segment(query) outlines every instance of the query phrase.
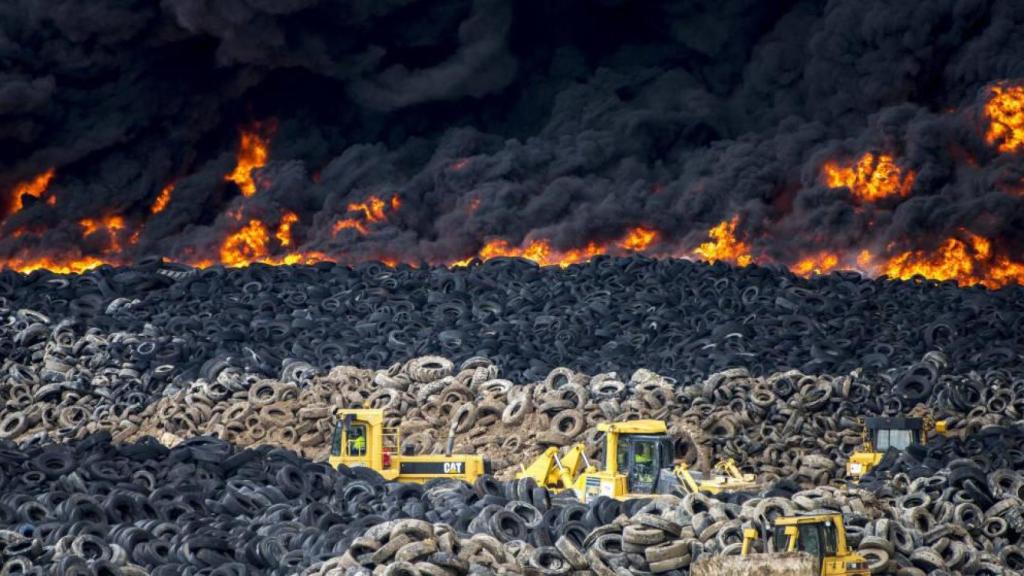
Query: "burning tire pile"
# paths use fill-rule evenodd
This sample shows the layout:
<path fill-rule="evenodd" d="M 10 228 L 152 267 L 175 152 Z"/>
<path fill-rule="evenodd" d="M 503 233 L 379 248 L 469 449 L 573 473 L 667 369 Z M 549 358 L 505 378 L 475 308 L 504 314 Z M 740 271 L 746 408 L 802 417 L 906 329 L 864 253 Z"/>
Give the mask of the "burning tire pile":
<path fill-rule="evenodd" d="M 4 573 L 243 574 L 685 574 L 697 557 L 738 553 L 744 526 L 764 532 L 778 516 L 827 510 L 844 514 L 849 545 L 867 558 L 873 573 L 986 574 L 1024 572 L 1024 427 L 1024 383 L 1020 352 L 1024 347 L 1024 292 L 1019 287 L 993 292 L 928 282 L 900 283 L 836 275 L 807 281 L 764 268 L 730 269 L 679 261 L 600 260 L 560 272 L 506 259 L 460 270 L 317 267 L 197 271 L 157 265 L 63 277 L 42 273 L 0 276 L 0 398 L 0 550 Z M 596 424 L 639 418 L 666 420 L 679 458 L 700 469 L 725 456 L 759 477 L 763 489 L 749 493 L 579 503 L 567 494 L 552 494 L 512 474 L 546 446 L 585 442 L 592 457 L 600 444 Z M 334 407 L 381 407 L 389 424 L 403 426 L 403 453 L 440 453 L 451 431 L 457 451 L 489 456 L 497 473 L 471 485 L 440 480 L 421 485 L 387 483 L 367 468 L 332 469 L 325 463 Z M 846 458 L 861 441 L 858 416 L 915 414 L 926 409 L 949 423 L 949 433 L 882 465 L 856 489 L 837 489 Z"/>

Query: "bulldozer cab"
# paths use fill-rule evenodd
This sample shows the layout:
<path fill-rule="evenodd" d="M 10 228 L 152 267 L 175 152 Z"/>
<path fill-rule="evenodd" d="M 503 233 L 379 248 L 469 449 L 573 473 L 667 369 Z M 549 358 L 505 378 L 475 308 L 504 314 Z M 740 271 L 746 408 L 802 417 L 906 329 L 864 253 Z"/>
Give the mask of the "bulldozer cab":
<path fill-rule="evenodd" d="M 365 457 L 368 439 L 367 423 L 353 423 L 351 414 L 337 421 L 332 439 L 331 455 L 360 458 Z"/>
<path fill-rule="evenodd" d="M 652 494 L 657 492 L 662 470 L 673 468 L 673 442 L 667 435 L 627 434 L 618 435 L 616 454 L 617 452 L 616 472 L 626 475 L 627 489 L 631 494 Z"/>
<path fill-rule="evenodd" d="M 481 455 L 469 454 L 401 454 L 401 433 L 399 428 L 388 426 L 382 409 L 338 409 L 335 413 L 335 419 L 331 438 L 328 462 L 331 467 L 336 469 L 341 466 L 370 468 L 387 480 L 422 483 L 437 478 L 458 479 L 471 483 L 484 474 L 492 473 L 490 462 Z"/>
<path fill-rule="evenodd" d="M 365 466 L 380 470 L 385 470 L 393 467 L 392 456 L 396 455 L 400 439 L 398 430 L 384 427 L 382 414 L 376 410 L 344 409 L 337 411 L 335 424 L 331 441 L 329 461 L 334 468 L 340 463 L 349 466 Z"/>
<path fill-rule="evenodd" d="M 923 420 L 919 418 L 865 418 L 865 427 L 871 446 L 875 452 L 885 452 L 891 448 L 901 451 L 913 445 L 920 445 L 925 441 Z"/>
<path fill-rule="evenodd" d="M 848 548 L 845 530 L 841 514 L 830 514 L 784 517 L 776 519 L 772 529 L 772 548 L 777 552 L 804 552 L 814 558 L 817 566 L 817 573 L 824 575 L 848 575 L 868 573 L 866 560 Z"/>
<path fill-rule="evenodd" d="M 776 519 L 771 529 L 770 552 L 779 553 L 801 552 L 810 556 L 816 565 L 815 573 L 823 575 L 868 575 L 867 565 L 864 558 L 848 548 L 845 531 L 841 513 L 782 517 Z M 744 531 L 744 539 L 742 555 L 746 556 L 750 550 L 752 542 L 756 537 L 756 530 L 748 529 Z"/>
<path fill-rule="evenodd" d="M 817 560 L 819 572 L 826 556 L 837 556 L 837 529 L 832 522 L 826 520 L 819 523 L 814 523 L 791 525 L 776 525 L 773 529 L 773 546 L 776 551 L 792 552 L 796 551 L 808 553 Z"/>
<path fill-rule="evenodd" d="M 945 434 L 947 430 L 947 423 L 943 421 L 936 421 L 929 413 L 922 417 L 870 417 L 862 419 L 862 447 L 851 455 L 847 462 L 847 476 L 854 481 L 858 481 L 880 463 L 887 452 L 891 450 L 902 452 L 913 446 L 919 446 L 927 442 L 931 433 Z"/>

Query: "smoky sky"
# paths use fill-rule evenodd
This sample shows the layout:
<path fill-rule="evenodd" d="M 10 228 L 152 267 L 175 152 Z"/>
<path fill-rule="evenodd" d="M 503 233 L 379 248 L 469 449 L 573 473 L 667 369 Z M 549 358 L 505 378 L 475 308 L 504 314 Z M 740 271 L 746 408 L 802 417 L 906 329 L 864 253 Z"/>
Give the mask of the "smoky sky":
<path fill-rule="evenodd" d="M 21 253 L 101 252 L 111 244 L 100 234 L 83 239 L 74 222 L 87 217 L 120 214 L 139 240 L 122 246 L 124 262 L 150 255 L 214 254 L 225 236 L 239 228 L 238 212 L 274 227 L 287 210 L 298 214 L 294 248 L 356 259 L 385 255 L 413 261 L 448 261 L 475 253 L 487 239 L 549 239 L 557 249 L 616 239 L 632 226 L 654 227 L 669 244 L 693 247 L 718 222 L 739 214 L 740 232 L 758 252 L 787 263 L 812 246 L 840 250 L 929 249 L 963 228 L 994 239 L 1011 255 L 1024 252 L 1024 164 L 1019 154 L 1001 153 L 985 141 L 984 103 L 994 83 L 1024 79 L 1024 7 L 1019 2 L 978 0 L 781 2 L 741 1 L 281 0 L 14 0 L 0 4 L 0 192 L 53 167 L 55 206 L 26 197 L 23 211 L 7 216 L 0 233 L 0 260 Z M 821 166 L 827 160 L 853 161 L 866 152 L 887 153 L 916 175 L 910 196 L 867 204 L 822 183 Z M 273 126 L 268 164 L 257 173 L 258 192 L 248 199 L 223 176 L 233 169 L 240 130 L 257 122 Z M 354 201 L 399 195 L 402 205 L 365 234 L 331 228 Z M 166 211 L 149 214 L 160 189 L 173 181 L 175 189 Z"/>

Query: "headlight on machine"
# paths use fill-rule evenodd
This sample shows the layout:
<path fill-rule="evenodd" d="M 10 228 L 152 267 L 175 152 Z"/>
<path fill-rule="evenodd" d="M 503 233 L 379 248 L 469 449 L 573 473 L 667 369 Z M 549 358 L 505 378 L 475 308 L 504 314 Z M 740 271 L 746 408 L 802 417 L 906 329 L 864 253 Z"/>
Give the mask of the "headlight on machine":
<path fill-rule="evenodd" d="M 862 465 L 859 463 L 851 463 L 850 466 L 850 472 L 853 474 L 860 474 L 862 471 Z"/>
<path fill-rule="evenodd" d="M 867 570 L 867 562 L 846 562 L 846 570 Z"/>

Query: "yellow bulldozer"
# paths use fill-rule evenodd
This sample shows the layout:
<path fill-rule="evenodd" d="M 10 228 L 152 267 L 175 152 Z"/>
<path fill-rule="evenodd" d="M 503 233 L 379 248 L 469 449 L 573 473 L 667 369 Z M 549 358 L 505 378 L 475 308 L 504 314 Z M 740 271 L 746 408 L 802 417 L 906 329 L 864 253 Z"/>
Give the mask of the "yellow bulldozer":
<path fill-rule="evenodd" d="M 701 556 L 691 567 L 691 576 L 739 576 L 751 574 L 767 576 L 868 576 L 870 572 L 866 559 L 848 547 L 841 513 L 781 517 L 775 520 L 764 553 L 751 554 L 751 550 L 758 539 L 758 532 L 753 528 L 745 528 L 740 556 Z"/>
<path fill-rule="evenodd" d="M 847 479 L 857 482 L 879 464 L 889 450 L 905 451 L 910 446 L 925 444 L 932 434 L 946 434 L 948 424 L 944 421 L 938 421 L 928 412 L 921 417 L 870 417 L 861 419 L 862 433 L 862 446 L 851 455 L 846 464 Z"/>
<path fill-rule="evenodd" d="M 620 500 L 649 496 L 653 494 L 673 494 L 703 492 L 715 494 L 728 491 L 754 490 L 759 487 L 754 475 L 742 473 L 731 459 L 719 462 L 707 479 L 699 472 L 690 470 L 685 463 L 675 463 L 675 446 L 664 422 L 655 420 L 637 420 L 624 422 L 598 424 L 598 431 L 606 435 L 603 450 L 604 470 L 599 470 L 587 460 L 584 443 L 571 446 L 561 457 L 559 447 L 549 447 L 531 464 L 522 468 L 516 478 L 531 478 L 539 485 L 554 491 L 573 490 L 581 502 L 588 502 L 602 495 Z"/>
<path fill-rule="evenodd" d="M 399 428 L 385 427 L 383 411 L 378 409 L 338 409 L 336 413 L 336 423 L 333 433 L 328 462 L 334 468 L 343 465 L 351 467 L 367 467 L 376 471 L 387 480 L 422 483 L 433 478 L 453 478 L 472 483 L 482 475 L 491 473 L 491 463 L 480 455 L 451 454 L 451 442 L 445 454 L 437 455 L 404 455 L 400 453 L 401 435 Z"/>

